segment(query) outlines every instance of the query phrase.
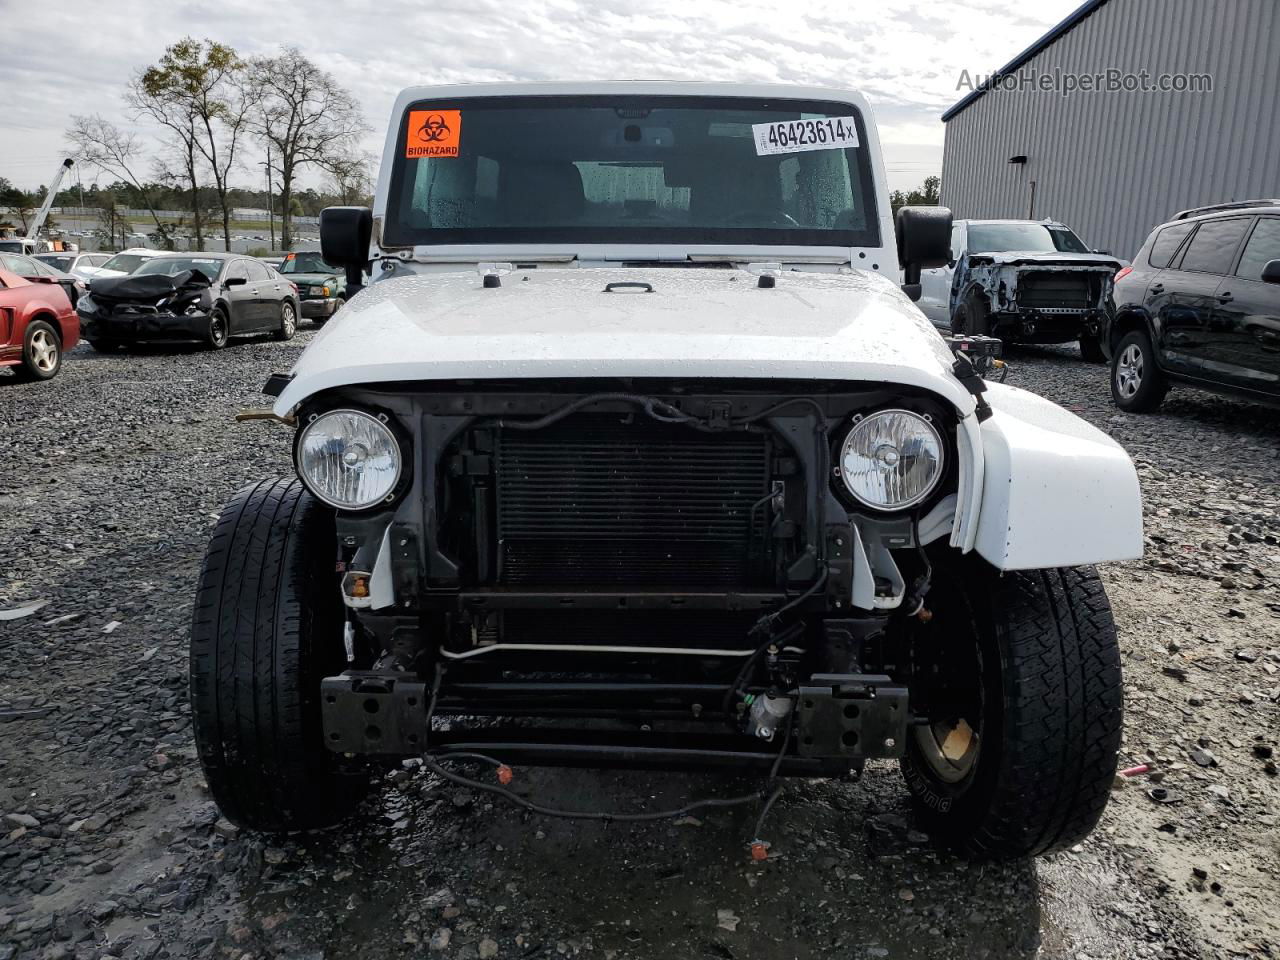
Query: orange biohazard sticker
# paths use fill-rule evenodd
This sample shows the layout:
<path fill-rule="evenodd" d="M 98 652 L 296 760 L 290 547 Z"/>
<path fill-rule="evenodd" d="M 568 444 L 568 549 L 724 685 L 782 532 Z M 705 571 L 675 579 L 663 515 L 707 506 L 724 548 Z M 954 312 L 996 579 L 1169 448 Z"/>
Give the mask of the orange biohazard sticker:
<path fill-rule="evenodd" d="M 461 110 L 414 110 L 409 112 L 406 145 L 406 157 L 411 159 L 458 157 L 461 129 Z"/>

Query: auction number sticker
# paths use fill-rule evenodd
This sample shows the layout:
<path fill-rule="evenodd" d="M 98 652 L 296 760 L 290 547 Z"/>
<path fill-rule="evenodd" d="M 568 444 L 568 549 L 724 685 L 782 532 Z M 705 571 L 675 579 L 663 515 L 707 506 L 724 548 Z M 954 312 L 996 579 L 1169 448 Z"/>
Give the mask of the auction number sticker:
<path fill-rule="evenodd" d="M 836 117 L 772 122 L 751 125 L 757 156 L 816 150 L 841 149 L 859 146 L 855 120 L 850 117 Z"/>
<path fill-rule="evenodd" d="M 415 110 L 409 112 L 406 146 L 406 157 L 411 159 L 458 157 L 461 131 L 461 110 Z"/>

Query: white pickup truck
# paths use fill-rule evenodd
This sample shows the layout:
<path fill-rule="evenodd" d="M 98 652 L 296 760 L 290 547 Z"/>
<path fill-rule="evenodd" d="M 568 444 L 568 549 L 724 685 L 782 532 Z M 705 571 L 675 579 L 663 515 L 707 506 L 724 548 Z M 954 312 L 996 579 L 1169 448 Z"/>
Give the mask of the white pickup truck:
<path fill-rule="evenodd" d="M 349 305 L 319 332 L 292 370 L 268 381 L 276 418 L 294 426 L 295 478 L 262 480 L 237 494 L 216 524 L 197 591 L 191 656 L 196 738 L 211 790 L 230 819 L 264 831 L 326 827 L 353 813 L 375 767 L 413 756 L 440 775 L 540 811 L 627 820 L 739 803 L 771 805 L 783 776 L 843 776 L 873 757 L 899 759 L 927 831 L 974 857 L 1020 857 L 1060 849 L 1091 831 L 1108 798 L 1121 732 L 1120 658 L 1109 605 L 1092 565 L 1142 553 L 1140 494 L 1130 458 L 1102 432 L 1031 393 L 982 381 L 915 307 L 920 271 L 947 261 L 951 214 L 937 207 L 891 212 L 876 127 L 865 98 L 846 89 L 709 83 L 575 83 L 418 87 L 400 93 L 391 117 L 374 209 L 329 208 L 321 219 L 323 259 L 348 271 Z M 760 790 L 641 814 L 581 810 L 507 789 L 513 768 L 525 764 L 760 770 Z M 752 855 L 767 856 L 759 825 Z M 497 781 L 467 770 L 493 766 Z"/>

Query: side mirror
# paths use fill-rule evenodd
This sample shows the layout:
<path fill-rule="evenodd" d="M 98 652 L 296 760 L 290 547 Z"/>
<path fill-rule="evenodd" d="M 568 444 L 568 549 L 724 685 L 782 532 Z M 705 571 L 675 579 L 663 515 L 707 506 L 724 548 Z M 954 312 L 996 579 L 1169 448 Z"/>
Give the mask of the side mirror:
<path fill-rule="evenodd" d="M 247 284 L 247 278 L 239 276 L 225 278 L 223 282 L 223 286 L 230 287 L 241 286 Z"/>
<path fill-rule="evenodd" d="M 950 209 L 938 206 L 904 206 L 897 211 L 895 226 L 898 260 L 903 272 L 902 290 L 914 301 L 921 297 L 920 274 L 921 269 L 944 266 L 951 261 L 950 241 L 952 228 L 952 213 Z"/>
<path fill-rule="evenodd" d="M 367 207 L 342 206 L 322 209 L 320 220 L 321 255 L 325 262 L 345 268 L 349 297 L 360 290 L 363 285 L 363 271 L 369 260 L 369 249 L 372 233 L 372 211 Z"/>
<path fill-rule="evenodd" d="M 1269 283 L 1280 284 L 1280 258 L 1266 262 L 1261 274 L 1261 281 Z"/>

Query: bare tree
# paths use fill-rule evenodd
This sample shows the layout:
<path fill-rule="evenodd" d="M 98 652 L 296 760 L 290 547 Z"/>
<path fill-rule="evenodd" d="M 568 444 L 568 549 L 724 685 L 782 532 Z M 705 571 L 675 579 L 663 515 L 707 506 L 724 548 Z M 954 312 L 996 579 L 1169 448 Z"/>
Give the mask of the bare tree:
<path fill-rule="evenodd" d="M 199 160 L 197 118 L 190 102 L 155 80 L 156 67 L 138 73 L 130 82 L 126 94 L 126 99 L 136 117 L 147 116 L 166 129 L 170 138 L 169 147 L 181 167 L 184 180 L 190 191 L 196 250 L 204 250 L 203 219 L 199 196 L 198 164 Z"/>
<path fill-rule="evenodd" d="M 325 167 L 329 177 L 328 191 L 336 196 L 343 205 L 370 204 L 374 187 L 373 168 L 376 158 L 367 152 L 359 152 L 336 157 L 326 162 Z"/>
<path fill-rule="evenodd" d="M 201 160 L 210 169 L 221 210 L 225 249 L 230 250 L 229 176 L 236 163 L 238 150 L 248 130 L 251 107 L 255 99 L 247 85 L 246 64 L 230 46 L 207 40 L 202 42 L 186 37 L 166 49 L 159 62 L 143 71 L 134 81 L 141 106 L 155 117 L 157 112 L 173 113 L 179 124 L 165 123 L 171 129 L 181 126 L 182 145 L 191 159 L 189 167 L 193 184 L 196 161 Z"/>
<path fill-rule="evenodd" d="M 252 65 L 253 82 L 261 103 L 257 132 L 277 159 L 282 213 L 281 246 L 287 250 L 292 244 L 292 218 L 291 203 L 294 182 L 300 170 L 310 164 L 322 168 L 335 159 L 350 155 L 358 138 L 367 129 L 357 104 L 348 92 L 341 88 L 330 74 L 322 70 L 294 47 L 286 47 L 275 57 L 255 59 Z"/>
<path fill-rule="evenodd" d="M 137 191 L 151 215 L 156 227 L 155 232 L 167 248 L 173 248 L 172 226 L 162 222 L 152 202 L 150 192 L 133 170 L 142 162 L 141 148 L 135 135 L 123 131 L 99 115 L 95 114 L 90 116 L 72 115 L 72 124 L 64 134 L 82 162 L 127 183 Z"/>

